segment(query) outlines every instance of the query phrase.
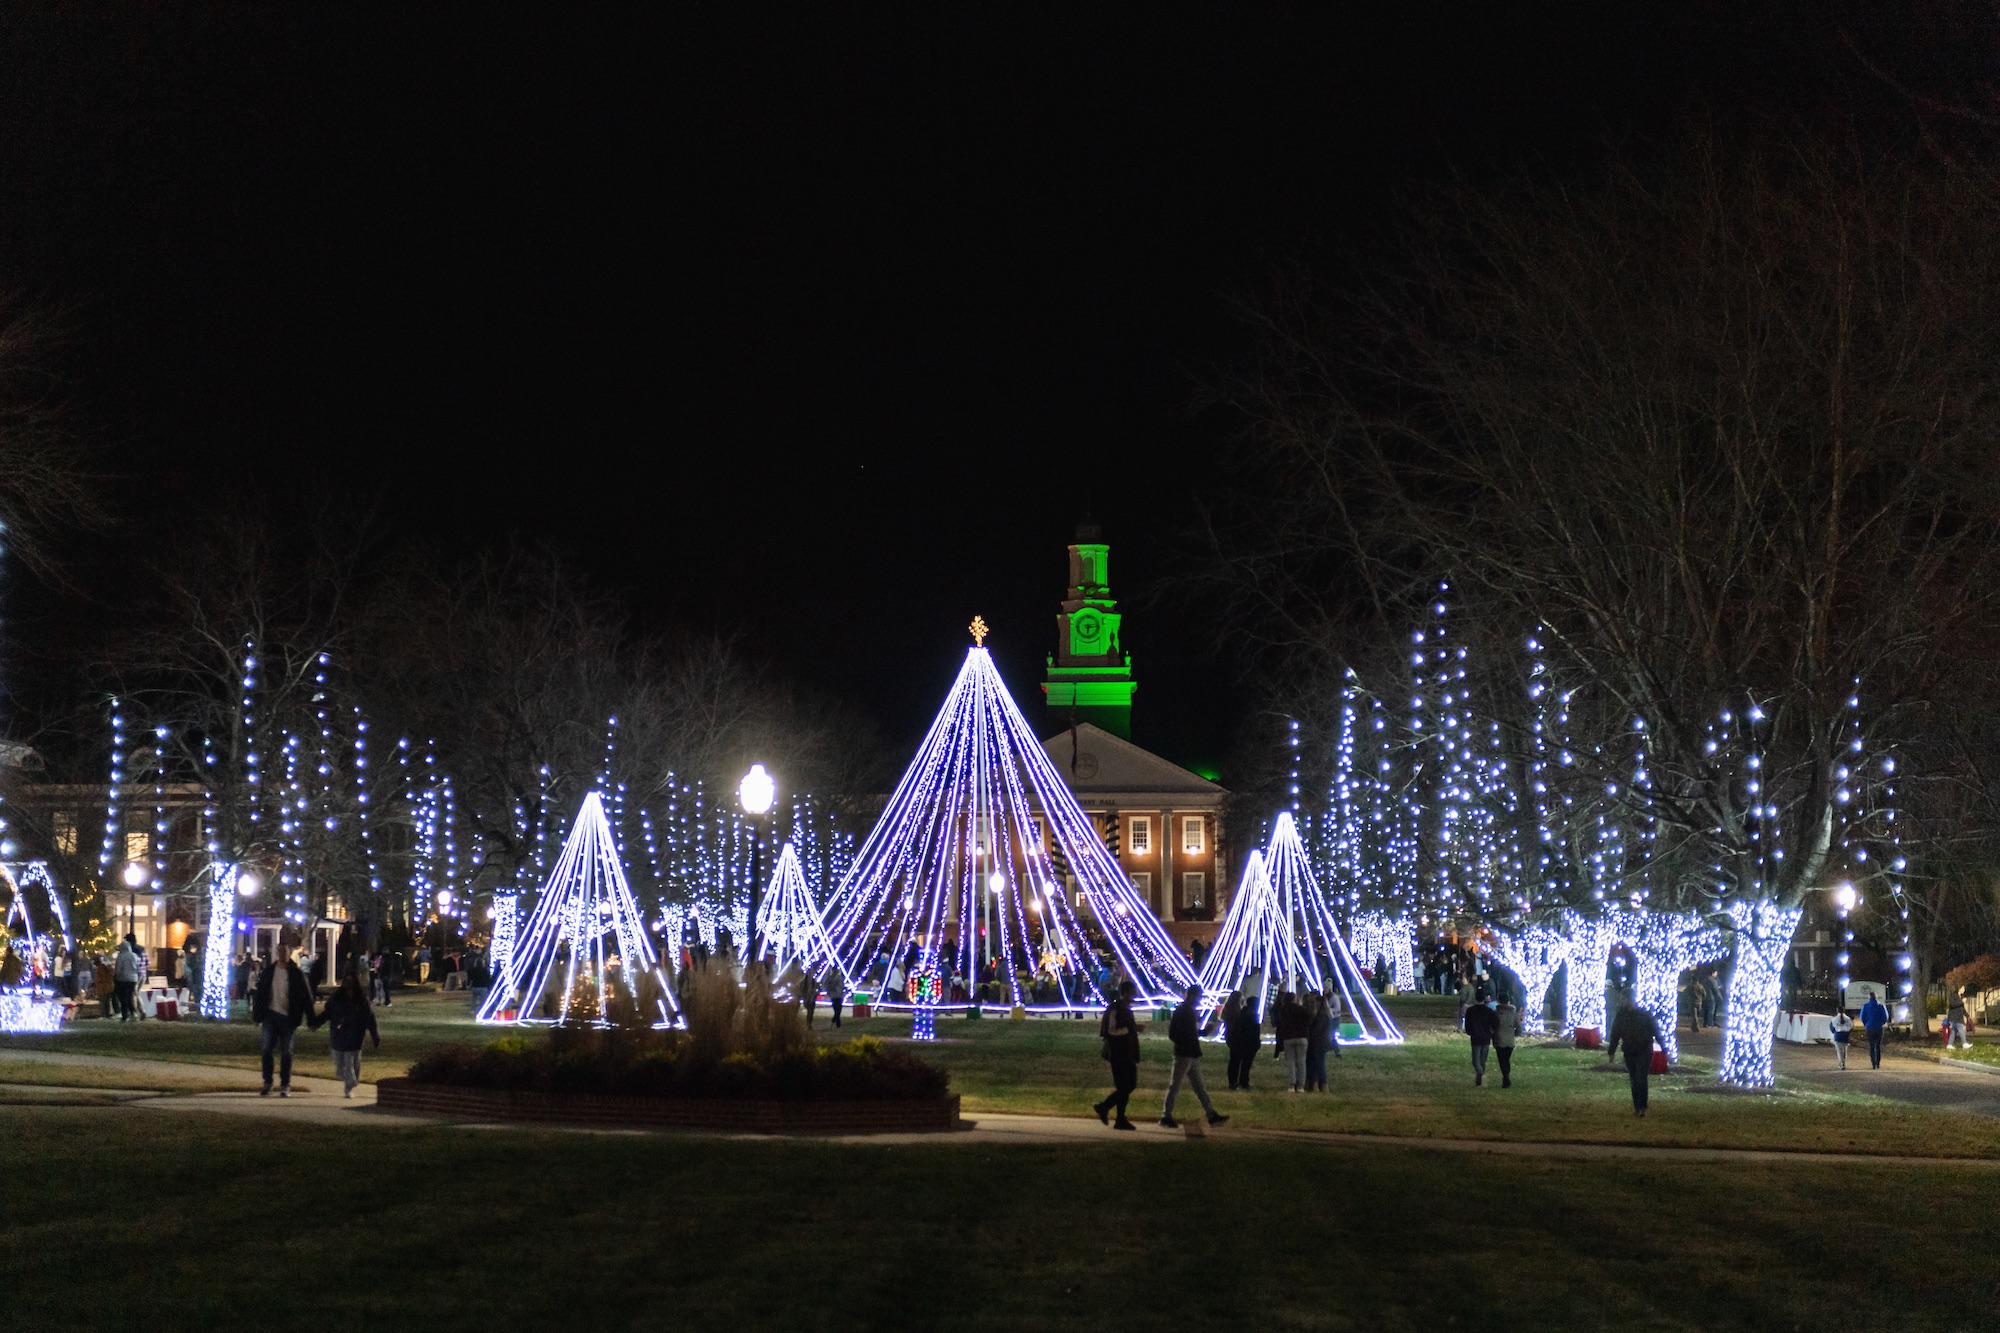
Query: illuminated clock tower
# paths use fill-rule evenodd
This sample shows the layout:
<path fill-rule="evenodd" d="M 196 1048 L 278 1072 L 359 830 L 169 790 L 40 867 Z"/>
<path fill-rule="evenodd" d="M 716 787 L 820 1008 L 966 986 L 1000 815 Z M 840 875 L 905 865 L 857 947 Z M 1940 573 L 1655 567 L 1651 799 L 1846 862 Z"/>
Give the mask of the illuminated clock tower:
<path fill-rule="evenodd" d="M 1130 655 L 1120 648 L 1120 617 L 1108 588 L 1108 546 L 1100 541 L 1101 532 L 1092 524 L 1077 529 L 1077 542 L 1069 547 L 1069 586 L 1057 622 L 1058 651 L 1049 657 L 1044 690 L 1050 724 L 1065 729 L 1074 722 L 1088 722 L 1129 741 L 1132 696 L 1135 690 Z"/>

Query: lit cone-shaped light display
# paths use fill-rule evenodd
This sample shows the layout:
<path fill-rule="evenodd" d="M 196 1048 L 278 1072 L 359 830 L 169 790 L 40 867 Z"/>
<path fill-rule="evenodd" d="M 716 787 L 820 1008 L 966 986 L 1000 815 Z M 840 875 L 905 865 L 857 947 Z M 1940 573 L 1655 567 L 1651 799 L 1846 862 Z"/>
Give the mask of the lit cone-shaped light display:
<path fill-rule="evenodd" d="M 929 948 L 957 984 L 990 971 L 1004 1003 L 1047 1012 L 1102 1006 L 1106 984 L 1130 978 L 1146 1003 L 1174 1001 L 1194 979 L 1192 969 L 1126 876 L 1021 716 L 984 647 L 974 647 L 881 817 L 836 892 L 825 919 L 834 947 L 851 984 L 872 990 L 893 1007 L 908 1005 L 906 995 L 883 994 L 882 982 L 892 967 L 905 971 Z M 1059 847 L 1075 885 L 1060 880 L 1048 849 Z"/>
<path fill-rule="evenodd" d="M 546 1023 L 587 1026 L 607 1025 L 614 993 L 622 989 L 635 1003 L 650 990 L 653 1013 L 642 1015 L 661 1025 L 679 1021 L 673 996 L 642 922 L 617 852 L 600 794 L 593 790 L 586 798 L 527 925 L 519 930 L 506 968 L 479 1009 L 481 1023 Z"/>
<path fill-rule="evenodd" d="M 1342 1040 L 1380 1044 L 1401 1043 L 1403 1036 L 1364 981 L 1311 871 L 1293 816 L 1288 810 L 1278 816 L 1268 848 L 1252 855 L 1220 936 L 1203 967 L 1202 986 L 1210 1002 L 1248 983 L 1262 1013 L 1271 995 L 1280 990 L 1322 992 L 1332 988 L 1343 999 L 1343 1022 L 1359 1026 L 1359 1035 L 1343 1035 Z"/>
<path fill-rule="evenodd" d="M 787 841 L 781 850 L 775 870 L 759 906 L 757 937 L 768 952 L 772 977 L 782 977 L 795 965 L 817 976 L 834 957 L 833 945 L 806 883 L 800 859 L 792 843 Z"/>

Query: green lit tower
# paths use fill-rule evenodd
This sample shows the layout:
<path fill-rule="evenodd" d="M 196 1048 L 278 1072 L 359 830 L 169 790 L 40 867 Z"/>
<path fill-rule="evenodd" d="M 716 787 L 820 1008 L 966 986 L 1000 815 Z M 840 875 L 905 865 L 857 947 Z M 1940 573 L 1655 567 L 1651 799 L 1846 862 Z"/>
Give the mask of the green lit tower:
<path fill-rule="evenodd" d="M 1134 682 L 1130 655 L 1120 650 L 1120 617 L 1108 588 L 1108 545 L 1101 542 L 1098 527 L 1086 524 L 1077 529 L 1077 542 L 1069 547 L 1069 588 L 1057 619 L 1058 651 L 1049 657 L 1045 692 L 1049 722 L 1060 729 L 1086 721 L 1129 741 Z"/>

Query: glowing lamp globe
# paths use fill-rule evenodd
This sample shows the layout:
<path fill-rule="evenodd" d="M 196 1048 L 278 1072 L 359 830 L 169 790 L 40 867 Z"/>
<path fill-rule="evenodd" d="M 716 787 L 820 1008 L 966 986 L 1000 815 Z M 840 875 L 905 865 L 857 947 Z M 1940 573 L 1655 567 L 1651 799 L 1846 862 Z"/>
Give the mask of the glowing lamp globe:
<path fill-rule="evenodd" d="M 1852 884 L 1841 884 L 1834 891 L 1833 895 L 1836 906 L 1843 912 L 1850 912 L 1857 905 L 1858 895 Z"/>
<path fill-rule="evenodd" d="M 775 781 L 760 762 L 752 766 L 739 785 L 738 795 L 740 803 L 745 812 L 754 816 L 763 815 L 771 809 L 775 798 Z"/>
<path fill-rule="evenodd" d="M 123 870 L 122 877 L 127 886 L 135 889 L 144 886 L 150 879 L 150 873 L 147 867 L 136 861 L 127 863 Z"/>
<path fill-rule="evenodd" d="M 438 906 L 441 912 L 449 912 L 453 899 L 453 894 L 448 889 L 438 892 L 437 899 Z"/>
<path fill-rule="evenodd" d="M 996 894 L 1002 891 L 1006 885 L 1006 878 L 1002 872 L 994 871 L 989 875 L 988 882 L 989 889 Z"/>
<path fill-rule="evenodd" d="M 253 872 L 245 871 L 238 875 L 236 883 L 237 892 L 242 896 L 247 898 L 255 895 L 262 886 L 261 881 Z"/>

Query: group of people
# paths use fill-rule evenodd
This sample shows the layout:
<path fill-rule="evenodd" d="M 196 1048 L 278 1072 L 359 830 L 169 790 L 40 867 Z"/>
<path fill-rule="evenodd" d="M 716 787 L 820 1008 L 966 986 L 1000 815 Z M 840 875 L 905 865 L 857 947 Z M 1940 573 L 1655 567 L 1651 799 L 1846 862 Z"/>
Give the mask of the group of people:
<path fill-rule="evenodd" d="M 1200 1070 L 1203 1027 L 1218 1027 L 1228 1053 L 1228 1090 L 1250 1090 L 1252 1069 L 1263 1047 L 1265 1016 L 1259 1013 L 1257 996 L 1234 992 L 1202 1023 L 1200 986 L 1190 984 L 1169 1019 L 1168 1034 L 1174 1049 L 1174 1063 L 1159 1122 L 1164 1128 L 1179 1128 L 1174 1108 L 1183 1082 L 1193 1090 L 1210 1125 L 1219 1125 L 1229 1118 L 1216 1110 Z M 1268 1006 L 1275 1058 L 1283 1061 L 1292 1093 L 1326 1091 L 1328 1054 L 1340 1058 L 1339 1028 L 1345 1009 L 1339 990 L 1329 986 L 1323 993 L 1281 991 Z M 1128 980 L 1121 983 L 1099 1022 L 1104 1058 L 1112 1067 L 1113 1091 L 1093 1108 L 1100 1120 L 1117 1129 L 1137 1129 L 1128 1114 L 1130 1096 L 1136 1088 L 1140 1048 L 1139 1035 L 1145 1029 L 1132 1010 L 1136 986 Z"/>
<path fill-rule="evenodd" d="M 1490 1059 L 1497 1058 L 1503 1088 L 1511 1088 L 1512 1059 L 1522 1027 L 1520 1009 L 1510 994 L 1481 993 L 1462 1008 L 1459 1025 L 1471 1040 L 1471 1056 L 1476 1086 L 1483 1086 Z"/>
<path fill-rule="evenodd" d="M 1101 1121 L 1119 1130 L 1133 1131 L 1138 1127 L 1128 1118 L 1129 1098 L 1136 1089 L 1141 1048 L 1139 1038 L 1144 1028 L 1132 1009 L 1137 987 L 1128 979 L 1120 984 L 1099 1022 L 1103 1057 L 1111 1066 L 1114 1087 L 1110 1095 L 1092 1107 Z M 1200 986 L 1188 985 L 1181 1004 L 1171 1014 L 1168 1031 L 1173 1045 L 1173 1070 L 1159 1123 L 1166 1128 L 1180 1127 L 1173 1110 L 1183 1081 L 1192 1088 L 1210 1125 L 1220 1125 L 1229 1119 L 1215 1108 L 1200 1071 Z"/>
<path fill-rule="evenodd" d="M 1876 996 L 1872 989 L 1867 989 L 1865 1001 L 1859 1012 L 1859 1022 L 1867 1041 L 1872 1069 L 1880 1069 L 1883 1033 L 1891 1018 L 1888 1009 Z M 1843 1007 L 1838 1009 L 1830 1023 L 1830 1030 L 1838 1067 L 1846 1070 L 1848 1051 L 1857 1020 Z"/>
<path fill-rule="evenodd" d="M 1719 971 L 1716 966 L 1705 966 L 1691 970 L 1682 983 L 1679 994 L 1679 1010 L 1688 1020 L 1694 1033 L 1698 1033 L 1704 1028 L 1718 1027 L 1723 998 Z"/>
<path fill-rule="evenodd" d="M 324 1025 L 329 1028 L 330 1046 L 336 1073 L 343 1083 L 343 1097 L 350 1097 L 360 1077 L 360 1056 L 364 1037 L 372 1037 L 375 1049 L 380 1048 L 380 1034 L 370 1001 L 359 977 L 350 973 L 322 1009 L 318 1009 L 314 987 L 289 951 L 262 967 L 251 991 L 252 1020 L 261 1028 L 262 1097 L 272 1094 L 276 1067 L 278 1097 L 289 1097 L 297 1033 L 302 1024 L 313 1031 Z"/>
<path fill-rule="evenodd" d="M 1339 1028 L 1346 1008 L 1338 990 L 1330 987 L 1323 993 L 1280 991 L 1266 1010 L 1274 1030 L 1273 1042 L 1274 1058 L 1284 1061 L 1291 1092 L 1326 1091 L 1328 1054 L 1340 1059 Z M 1266 1015 L 1260 1015 L 1256 997 L 1233 991 L 1216 1015 L 1229 1056 L 1229 1090 L 1249 1090 L 1252 1070 L 1263 1045 L 1263 1026 Z"/>

